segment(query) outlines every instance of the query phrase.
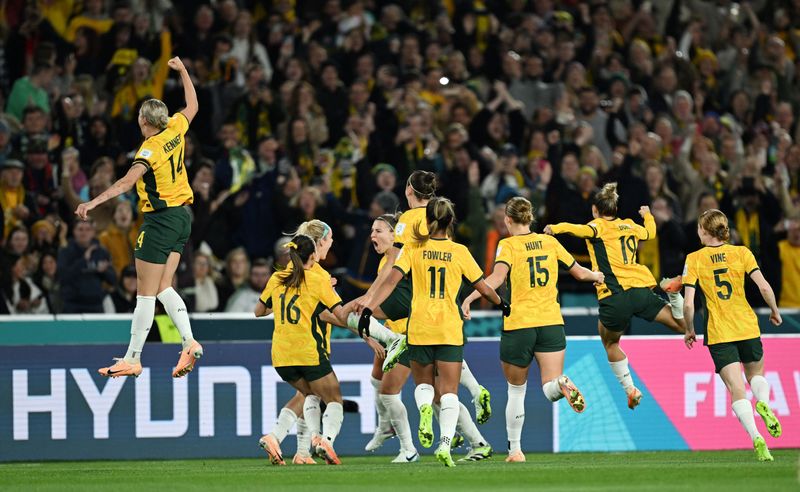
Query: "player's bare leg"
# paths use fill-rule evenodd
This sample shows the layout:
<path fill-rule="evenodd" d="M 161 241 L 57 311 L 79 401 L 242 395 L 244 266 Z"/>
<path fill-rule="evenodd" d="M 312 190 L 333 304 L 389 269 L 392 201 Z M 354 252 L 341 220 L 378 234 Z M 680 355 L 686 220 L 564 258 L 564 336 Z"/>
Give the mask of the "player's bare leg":
<path fill-rule="evenodd" d="M 608 329 L 598 320 L 598 330 L 601 340 L 606 351 L 608 360 L 612 370 L 626 393 L 628 400 L 628 407 L 633 410 L 640 402 L 643 394 L 635 387 L 629 369 L 627 355 L 621 350 L 619 343 L 623 332 L 613 331 Z"/>
<path fill-rule="evenodd" d="M 157 298 L 164 306 L 167 313 L 179 332 L 182 340 L 182 348 L 179 360 L 172 373 L 173 377 L 181 377 L 192 371 L 197 360 L 203 356 L 203 347 L 194 340 L 187 308 L 182 298 L 172 287 L 175 273 L 179 265 L 181 255 L 176 252 L 171 252 L 168 258 L 160 280 Z"/>

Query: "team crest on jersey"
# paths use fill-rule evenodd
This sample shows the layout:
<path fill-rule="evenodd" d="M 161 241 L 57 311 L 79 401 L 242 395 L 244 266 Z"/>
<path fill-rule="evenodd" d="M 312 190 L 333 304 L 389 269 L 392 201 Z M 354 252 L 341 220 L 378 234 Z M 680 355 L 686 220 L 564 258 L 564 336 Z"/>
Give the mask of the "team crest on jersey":
<path fill-rule="evenodd" d="M 404 223 L 401 222 L 396 225 L 395 234 L 398 235 L 402 235 L 404 231 L 406 226 L 405 223 Z"/>
<path fill-rule="evenodd" d="M 151 151 L 148 149 L 142 149 L 140 152 L 140 156 L 144 158 L 147 158 L 152 156 L 152 151 Z"/>

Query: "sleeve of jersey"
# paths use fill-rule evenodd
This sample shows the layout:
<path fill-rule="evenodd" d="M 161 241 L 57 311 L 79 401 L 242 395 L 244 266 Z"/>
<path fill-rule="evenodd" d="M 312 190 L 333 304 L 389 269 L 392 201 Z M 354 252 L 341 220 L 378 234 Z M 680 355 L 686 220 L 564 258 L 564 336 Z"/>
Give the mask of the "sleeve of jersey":
<path fill-rule="evenodd" d="M 558 261 L 562 264 L 568 269 L 569 269 L 574 265 L 576 261 L 572 255 L 565 249 L 562 244 L 555 239 L 557 257 Z"/>
<path fill-rule="evenodd" d="M 684 287 L 696 287 L 698 279 L 697 274 L 696 267 L 694 264 L 694 260 L 690 255 L 686 260 L 683 272 L 682 283 Z"/>
<path fill-rule="evenodd" d="M 462 250 L 461 260 L 463 276 L 473 286 L 483 278 L 483 271 L 472 256 L 467 248 L 465 246 Z"/>
<path fill-rule="evenodd" d="M 753 274 L 756 271 L 760 269 L 755 258 L 752 252 L 747 248 L 745 255 L 744 262 L 745 270 L 748 276 Z"/>
<path fill-rule="evenodd" d="M 400 251 L 393 267 L 399 271 L 405 276 L 409 273 L 411 266 L 411 255 L 403 247 Z"/>
<path fill-rule="evenodd" d="M 656 224 L 654 218 L 652 214 L 648 213 L 644 218 L 644 227 L 638 226 L 638 224 L 635 228 L 637 237 L 640 240 L 645 240 L 654 239 L 656 236 L 656 230 L 657 232 Z"/>
<path fill-rule="evenodd" d="M 321 286 L 322 292 L 320 299 L 322 302 L 329 310 L 333 310 L 337 306 L 342 304 L 342 300 L 338 294 L 330 284 L 330 282 L 325 286 Z"/>
<path fill-rule="evenodd" d="M 407 240 L 407 224 L 403 222 L 398 222 L 395 228 L 395 237 L 394 241 L 393 246 L 399 249 L 401 249 Z"/>
<path fill-rule="evenodd" d="M 513 250 L 510 242 L 505 240 L 501 240 L 497 248 L 496 254 L 495 263 L 503 263 L 511 268 L 513 261 Z"/>
<path fill-rule="evenodd" d="M 569 234 L 581 238 L 593 238 L 597 236 L 597 230 L 589 225 L 564 223 L 560 223 L 551 226 L 551 229 L 554 234 Z"/>
<path fill-rule="evenodd" d="M 138 164 L 142 164 L 149 170 L 153 168 L 157 158 L 157 150 L 148 147 L 142 146 L 137 152 L 133 160 L 132 165 Z"/>
<path fill-rule="evenodd" d="M 260 302 L 265 305 L 268 309 L 272 309 L 272 301 L 271 294 L 274 288 L 273 275 L 267 283 L 261 294 L 259 298 Z"/>
<path fill-rule="evenodd" d="M 189 128 L 189 124 L 188 119 L 183 113 L 179 112 L 173 115 L 170 119 L 170 124 L 169 126 L 174 128 L 178 132 L 183 135 L 187 132 Z"/>

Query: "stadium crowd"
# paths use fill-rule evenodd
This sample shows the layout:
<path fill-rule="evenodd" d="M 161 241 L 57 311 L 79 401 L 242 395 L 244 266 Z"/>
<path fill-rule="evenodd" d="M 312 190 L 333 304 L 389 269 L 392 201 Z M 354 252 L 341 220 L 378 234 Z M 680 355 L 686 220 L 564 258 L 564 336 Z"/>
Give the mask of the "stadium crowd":
<path fill-rule="evenodd" d="M 536 206 L 538 229 L 551 222 L 589 222 L 593 195 L 604 182 L 619 182 L 620 217 L 637 217 L 639 205 L 650 205 L 658 227 L 658 239 L 642 243 L 638 258 L 656 277 L 681 275 L 686 254 L 700 248 L 696 233 L 698 212 L 718 207 L 732 218 L 733 241 L 752 249 L 767 279 L 778 288 L 782 307 L 800 307 L 800 27 L 800 1 L 611 0 L 607 1 L 499 0 L 388 1 L 352 0 L 199 1 L 179 0 L 5 0 L 0 27 L 0 197 L 3 254 L 0 269 L 0 313 L 132 312 L 137 290 L 133 254 L 140 217 L 134 192 L 94 210 L 90 223 L 74 219 L 76 205 L 102 192 L 125 173 L 142 138 L 136 120 L 139 104 L 150 97 L 161 98 L 175 112 L 184 105 L 181 83 L 167 70 L 166 59 L 180 55 L 196 85 L 200 109 L 188 133 L 184 161 L 194 193 L 192 234 L 179 270 L 177 285 L 192 312 L 251 311 L 272 270 L 286 264 L 282 235 L 308 219 L 318 218 L 332 225 L 336 240 L 323 266 L 340 278 L 337 288 L 345 300 L 357 296 L 374 279 L 379 258 L 369 240 L 371 221 L 380 214 L 407 208 L 402 192 L 408 175 L 416 169 L 434 171 L 442 182 L 438 193 L 455 202 L 458 222 L 456 236 L 489 273 L 498 241 L 509 234 L 503 223 L 504 203 L 513 196 L 527 196 Z M 562 236 L 563 245 L 583 264 L 590 264 L 584 241 Z M 566 276 L 560 288 L 567 292 L 592 292 Z"/>

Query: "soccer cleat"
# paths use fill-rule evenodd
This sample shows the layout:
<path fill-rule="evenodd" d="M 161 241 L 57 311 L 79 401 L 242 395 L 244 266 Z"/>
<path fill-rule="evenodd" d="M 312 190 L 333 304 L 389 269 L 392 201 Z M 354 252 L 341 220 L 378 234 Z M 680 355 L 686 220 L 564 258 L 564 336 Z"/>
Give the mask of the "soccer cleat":
<path fill-rule="evenodd" d="M 457 433 L 456 433 L 451 441 L 451 451 L 460 447 L 465 443 L 465 439 L 464 438 L 461 434 Z"/>
<path fill-rule="evenodd" d="M 662 290 L 667 293 L 679 293 L 682 288 L 682 277 L 681 275 L 671 278 L 664 278 L 660 281 L 659 285 Z"/>
<path fill-rule="evenodd" d="M 321 457 L 328 465 L 341 465 L 341 462 L 333 448 L 332 444 L 327 439 L 320 436 L 315 436 L 312 440 L 312 445 L 314 448 L 317 456 Z"/>
<path fill-rule="evenodd" d="M 271 434 L 268 434 L 261 437 L 259 441 L 259 445 L 268 455 L 272 464 L 275 465 L 285 465 L 279 443 L 275 437 Z"/>
<path fill-rule="evenodd" d="M 410 463 L 419 461 L 419 456 L 418 452 L 414 449 L 407 451 L 405 450 L 401 450 L 396 458 L 391 461 L 391 463 Z"/>
<path fill-rule="evenodd" d="M 519 449 L 518 451 L 510 452 L 505 460 L 505 462 L 526 462 L 526 458 L 524 454 Z"/>
<path fill-rule="evenodd" d="M 408 348 L 406 335 L 402 335 L 394 340 L 388 347 L 386 351 L 386 356 L 382 368 L 383 372 L 389 372 L 398 362 L 401 356 Z"/>
<path fill-rule="evenodd" d="M 439 445 L 435 452 L 435 457 L 439 462 L 443 464 L 447 467 L 455 467 L 455 463 L 452 458 L 449 444 L 443 444 L 445 443 Z"/>
<path fill-rule="evenodd" d="M 640 403 L 643 396 L 641 392 L 637 388 L 633 387 L 630 391 L 627 392 L 628 400 L 628 409 L 634 410 Z"/>
<path fill-rule="evenodd" d="M 759 436 L 753 440 L 754 449 L 756 456 L 759 461 L 775 461 L 771 454 L 769 450 L 763 437 Z"/>
<path fill-rule="evenodd" d="M 458 460 L 461 461 L 479 461 L 484 460 L 490 458 L 493 454 L 493 450 L 491 445 L 484 443 L 480 443 L 484 445 L 475 448 L 471 448 L 466 456 Z"/>
<path fill-rule="evenodd" d="M 292 463 L 299 465 L 316 465 L 316 462 L 310 455 L 297 453 L 293 458 Z"/>
<path fill-rule="evenodd" d="M 397 436 L 395 429 L 391 427 L 388 429 L 382 429 L 378 425 L 371 440 L 367 443 L 365 447 L 365 451 L 373 452 L 381 447 L 385 441 Z"/>
<path fill-rule="evenodd" d="M 771 436 L 776 438 L 781 436 L 782 432 L 781 424 L 767 403 L 763 401 L 758 401 L 756 404 L 756 411 L 762 418 Z"/>
<path fill-rule="evenodd" d="M 103 376 L 115 378 L 122 376 L 127 376 L 138 377 L 142 371 L 142 367 L 140 363 L 128 363 L 120 358 L 113 358 L 117 362 L 111 366 L 98 369 L 98 373 Z"/>
<path fill-rule="evenodd" d="M 559 388 L 573 410 L 578 413 L 582 413 L 585 409 L 586 405 L 583 395 L 566 375 L 562 375 L 558 379 Z"/>
<path fill-rule="evenodd" d="M 491 396 L 488 390 L 484 387 L 480 385 L 480 392 L 476 402 L 474 401 L 476 412 L 476 419 L 478 424 L 483 424 L 487 422 L 491 416 L 492 412 L 490 402 Z"/>
<path fill-rule="evenodd" d="M 194 341 L 189 347 L 181 351 L 180 357 L 178 363 L 172 373 L 173 378 L 178 378 L 183 376 L 192 371 L 197 360 L 203 356 L 203 348 L 198 342 Z"/>
<path fill-rule="evenodd" d="M 419 440 L 422 446 L 426 448 L 430 448 L 433 442 L 433 436 L 432 422 L 433 410 L 431 404 L 424 404 L 419 408 L 420 415 L 420 419 L 418 433 Z"/>

